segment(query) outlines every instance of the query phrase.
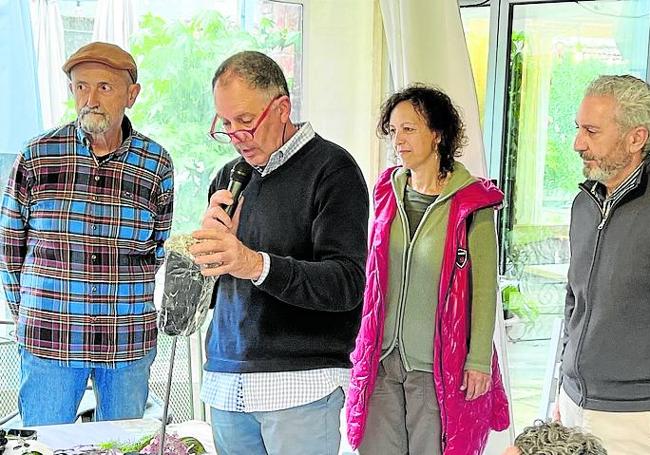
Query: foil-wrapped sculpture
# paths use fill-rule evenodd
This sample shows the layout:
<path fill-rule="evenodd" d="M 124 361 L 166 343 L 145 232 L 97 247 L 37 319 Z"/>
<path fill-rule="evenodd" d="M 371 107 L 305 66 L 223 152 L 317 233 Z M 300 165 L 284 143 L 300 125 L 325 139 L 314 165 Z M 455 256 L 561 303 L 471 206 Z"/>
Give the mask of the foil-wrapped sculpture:
<path fill-rule="evenodd" d="M 202 326 L 209 309 L 216 278 L 203 276 L 199 266 L 195 264 L 188 250 L 195 240 L 189 235 L 179 235 L 170 237 L 165 243 L 166 255 L 164 264 L 158 272 L 156 290 L 162 289 L 161 305 L 158 312 L 157 325 L 159 330 L 168 335 L 172 336 L 172 341 L 166 389 L 163 409 L 162 424 L 159 439 L 159 455 L 164 455 L 166 434 L 173 368 L 178 335 L 189 336 Z M 165 279 L 161 286 L 158 280 L 161 276 Z"/>
<path fill-rule="evenodd" d="M 159 271 L 164 277 L 164 283 L 161 307 L 158 313 L 158 328 L 167 335 L 174 336 L 180 335 L 189 336 L 201 327 L 207 315 L 216 279 L 212 277 L 205 277 L 201 274 L 199 265 L 195 264 L 188 250 L 189 246 L 195 242 L 189 235 L 172 236 L 165 244 L 166 256 L 163 270 Z"/>

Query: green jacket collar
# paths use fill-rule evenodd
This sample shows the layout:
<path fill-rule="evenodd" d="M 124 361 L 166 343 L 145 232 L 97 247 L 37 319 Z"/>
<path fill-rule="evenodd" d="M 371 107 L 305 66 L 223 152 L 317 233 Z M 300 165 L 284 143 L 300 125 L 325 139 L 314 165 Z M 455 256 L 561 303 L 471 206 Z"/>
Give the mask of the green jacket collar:
<path fill-rule="evenodd" d="M 440 195 L 435 202 L 437 204 L 450 198 L 461 189 L 476 181 L 476 178 L 472 176 L 462 163 L 456 161 L 448 183 Z M 396 192 L 396 197 L 399 202 L 403 203 L 404 192 L 410 171 L 403 167 L 398 167 L 392 177 L 393 186 Z"/>

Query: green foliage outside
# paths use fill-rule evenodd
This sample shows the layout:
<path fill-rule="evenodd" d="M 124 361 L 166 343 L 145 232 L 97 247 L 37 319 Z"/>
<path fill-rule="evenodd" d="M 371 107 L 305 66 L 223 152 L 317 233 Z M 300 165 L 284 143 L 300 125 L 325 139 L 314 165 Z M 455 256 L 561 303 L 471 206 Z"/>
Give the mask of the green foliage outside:
<path fill-rule="evenodd" d="M 547 148 L 536 153 L 545 153 L 543 201 L 538 201 L 546 207 L 567 210 L 578 191 L 578 183 L 583 181 L 581 160 L 573 149 L 573 142 L 576 134 L 575 117 L 586 88 L 591 81 L 601 74 L 627 73 L 626 62 L 610 63 L 598 59 L 588 58 L 577 62 L 575 57 L 581 50 L 578 43 L 575 47 L 565 48 L 563 54 L 553 58 L 548 96 L 548 117 L 546 125 L 539 125 L 547 128 Z M 553 244 L 549 240 L 558 236 L 557 227 L 553 226 L 548 229 L 540 226 L 530 231 L 514 229 L 516 223 L 515 184 L 519 144 L 520 110 L 523 99 L 528 100 L 536 94 L 522 91 L 523 70 L 530 62 L 525 61 L 523 50 L 527 43 L 525 34 L 520 31 L 512 34 L 510 57 L 510 72 L 508 99 L 507 156 L 504 164 L 503 186 L 506 196 L 506 203 L 500 218 L 501 237 L 505 250 L 504 273 L 512 278 L 520 279 L 526 265 L 532 263 L 551 263 L 551 258 L 531 256 L 531 245 Z M 502 289 L 502 301 L 507 315 L 514 315 L 529 324 L 534 322 L 540 314 L 540 303 L 537 297 L 531 296 L 519 289 L 519 283 Z M 527 119 L 541 123 L 547 119 Z M 568 211 L 565 219 L 562 223 L 568 223 Z M 535 167 L 535 162 L 526 164 Z"/>
<path fill-rule="evenodd" d="M 537 319 L 540 313 L 539 304 L 536 300 L 526 296 L 525 294 L 520 291 L 518 285 L 514 285 L 510 284 L 502 289 L 502 300 L 505 313 L 504 315 L 507 320 L 511 316 L 516 316 L 526 322 L 532 322 Z"/>
<path fill-rule="evenodd" d="M 207 136 L 214 112 L 211 82 L 215 70 L 224 59 L 240 50 L 258 50 L 266 52 L 291 46 L 300 46 L 301 34 L 278 28 L 268 19 L 262 20 L 256 32 L 250 33 L 230 22 L 218 12 L 207 11 L 188 21 L 168 21 L 150 14 L 143 17 L 138 34 L 132 38 L 131 51 L 138 64 L 142 92 L 129 115 L 135 127 L 163 145 L 171 154 L 174 161 L 176 193 L 173 232 L 188 232 L 197 228 L 207 204 L 207 190 L 214 175 L 221 166 L 236 156 L 233 146 L 216 143 Z"/>
<path fill-rule="evenodd" d="M 271 20 L 262 18 L 255 32 L 247 32 L 216 11 L 206 11 L 187 21 L 169 21 L 151 14 L 143 15 L 138 33 L 132 37 L 130 51 L 138 64 L 138 80 L 143 88 L 134 106 L 127 114 L 136 129 L 162 145 L 172 156 L 175 169 L 175 207 L 173 225 L 173 233 L 188 233 L 198 228 L 207 203 L 207 193 L 209 185 L 219 168 L 237 156 L 233 145 L 217 143 L 207 136 L 214 114 L 214 109 L 211 82 L 216 68 L 230 55 L 243 50 L 258 50 L 265 53 L 294 46 L 299 56 L 301 43 L 301 33 L 277 28 Z M 75 120 L 74 100 L 70 98 L 64 121 Z M 294 81 L 287 75 L 290 90 Z"/>
<path fill-rule="evenodd" d="M 627 73 L 626 63 L 612 64 L 595 59 L 586 59 L 579 62 L 574 61 L 574 52 L 580 49 L 568 49 L 565 53 L 554 62 L 552 71 L 549 98 L 548 140 L 544 173 L 544 198 L 553 201 L 562 201 L 565 205 L 569 205 L 578 190 L 577 185 L 584 180 L 582 173 L 582 163 L 573 148 L 573 142 L 576 134 L 575 119 L 578 107 L 584 95 L 584 91 L 588 84 L 599 75 L 607 74 Z"/>
<path fill-rule="evenodd" d="M 513 32 L 512 37 L 509 64 L 510 77 L 508 86 L 507 141 L 502 180 L 502 188 L 505 197 L 504 206 L 500 214 L 499 223 L 500 241 L 505 251 L 505 259 L 501 272 L 507 275 L 512 273 L 512 268 L 517 265 L 516 260 L 513 256 L 512 237 L 512 232 L 515 216 L 515 182 L 518 154 L 519 122 L 522 93 L 521 87 L 522 83 L 524 35 L 520 32 Z"/>
<path fill-rule="evenodd" d="M 127 442 L 117 441 L 110 441 L 97 444 L 99 448 L 105 450 L 115 450 L 125 454 L 130 454 L 139 453 L 153 441 L 151 440 L 158 436 L 159 438 L 159 433 L 146 435 L 137 440 Z M 174 434 L 168 437 L 179 441 L 186 446 L 190 455 L 201 455 L 207 453 L 200 441 L 193 437 L 183 437 L 179 438 Z M 167 446 L 164 453 L 168 453 L 169 449 Z"/>

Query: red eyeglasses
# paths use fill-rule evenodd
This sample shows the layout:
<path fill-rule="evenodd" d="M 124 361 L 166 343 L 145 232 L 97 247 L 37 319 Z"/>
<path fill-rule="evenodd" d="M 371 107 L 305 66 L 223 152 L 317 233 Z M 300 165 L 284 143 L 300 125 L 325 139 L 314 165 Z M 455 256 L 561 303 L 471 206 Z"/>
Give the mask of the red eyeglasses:
<path fill-rule="evenodd" d="M 279 95 L 271 100 L 258 119 L 254 127 L 250 129 L 240 129 L 232 132 L 222 131 L 213 131 L 219 119 L 218 115 L 215 114 L 210 130 L 208 134 L 211 138 L 221 143 L 231 143 L 235 138 L 240 142 L 246 142 L 252 140 L 256 131 L 269 112 L 272 104 L 284 95 Z"/>

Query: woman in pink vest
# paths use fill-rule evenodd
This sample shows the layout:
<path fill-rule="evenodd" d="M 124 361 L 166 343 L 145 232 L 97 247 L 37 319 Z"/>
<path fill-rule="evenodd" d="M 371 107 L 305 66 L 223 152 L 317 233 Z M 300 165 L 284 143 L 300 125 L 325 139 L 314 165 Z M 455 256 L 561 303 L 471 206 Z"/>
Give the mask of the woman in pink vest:
<path fill-rule="evenodd" d="M 393 455 L 412 454 L 481 455 L 490 431 L 506 429 L 509 424 L 508 406 L 492 342 L 496 312 L 497 274 L 497 251 L 493 210 L 502 202 L 503 194 L 489 182 L 471 176 L 464 166 L 455 160 L 465 139 L 462 120 L 448 96 L 435 88 L 416 84 L 393 95 L 383 105 L 378 127 L 380 133 L 389 138 L 403 165 L 388 169 L 380 176 L 374 190 L 374 220 L 369 240 L 364 308 L 360 332 L 352 355 L 353 369 L 347 407 L 348 439 L 361 455 Z"/>

